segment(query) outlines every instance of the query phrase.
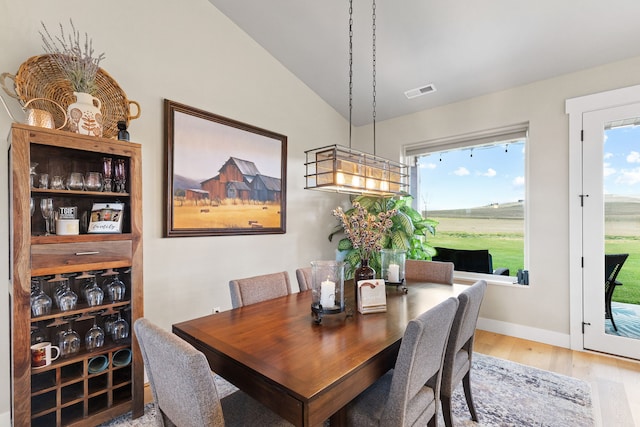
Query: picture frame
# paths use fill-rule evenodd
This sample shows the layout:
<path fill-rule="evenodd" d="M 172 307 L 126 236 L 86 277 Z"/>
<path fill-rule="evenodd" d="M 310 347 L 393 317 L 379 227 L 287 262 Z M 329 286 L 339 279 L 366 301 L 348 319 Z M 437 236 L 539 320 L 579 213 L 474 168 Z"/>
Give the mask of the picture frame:
<path fill-rule="evenodd" d="M 286 233 L 286 196 L 287 140 L 286 136 L 170 100 L 164 99 L 165 140 L 165 208 L 164 237 L 175 237 L 274 234 Z"/>
<path fill-rule="evenodd" d="M 124 212 L 124 203 L 115 202 L 113 203 L 94 203 L 91 210 L 89 225 L 87 231 L 90 234 L 107 234 L 122 233 L 122 228 Z"/>

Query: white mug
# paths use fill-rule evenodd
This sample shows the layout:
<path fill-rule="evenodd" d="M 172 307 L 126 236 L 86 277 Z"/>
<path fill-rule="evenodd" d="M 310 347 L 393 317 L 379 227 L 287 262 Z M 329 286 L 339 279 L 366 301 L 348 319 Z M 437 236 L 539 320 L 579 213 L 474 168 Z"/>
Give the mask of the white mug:
<path fill-rule="evenodd" d="M 59 347 L 53 345 L 49 342 L 40 342 L 42 343 L 35 344 L 31 346 L 31 366 L 34 368 L 39 368 L 44 367 L 49 365 L 60 356 L 60 352 Z M 55 357 L 52 357 L 52 349 L 55 349 Z"/>

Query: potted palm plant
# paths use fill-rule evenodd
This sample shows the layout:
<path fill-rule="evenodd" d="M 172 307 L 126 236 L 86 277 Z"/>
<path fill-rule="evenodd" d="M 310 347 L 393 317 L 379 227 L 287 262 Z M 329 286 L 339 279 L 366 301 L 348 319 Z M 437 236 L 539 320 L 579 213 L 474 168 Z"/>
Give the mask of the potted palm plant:
<path fill-rule="evenodd" d="M 398 249 L 407 251 L 407 259 L 428 260 L 436 254 L 436 250 L 428 244 L 427 239 L 428 233 L 435 236 L 437 221 L 425 218 L 416 210 L 412 208 L 411 203 L 413 199 L 411 196 L 397 197 L 387 197 L 363 195 L 355 197 L 352 202 L 367 210 L 369 214 L 376 216 L 387 212 L 396 211 L 395 215 L 391 216 L 392 225 L 386 230 L 381 239 L 379 245 L 383 249 Z M 351 279 L 361 260 L 361 251 L 353 245 L 351 240 L 346 236 L 339 240 L 337 249 L 343 254 L 345 263 L 345 277 Z M 380 252 L 373 252 L 370 257 L 369 264 L 375 271 L 380 271 Z M 344 221 L 340 222 L 328 236 L 330 242 L 336 234 L 344 234 Z M 355 207 L 344 212 L 345 217 L 349 217 L 357 213 Z"/>

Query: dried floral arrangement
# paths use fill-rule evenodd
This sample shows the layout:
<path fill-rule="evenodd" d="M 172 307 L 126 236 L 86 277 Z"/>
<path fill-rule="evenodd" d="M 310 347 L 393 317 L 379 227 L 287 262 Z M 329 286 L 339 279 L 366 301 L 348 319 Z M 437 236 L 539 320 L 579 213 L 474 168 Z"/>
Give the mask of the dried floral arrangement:
<path fill-rule="evenodd" d="M 84 43 L 81 39 L 80 33 L 75 27 L 72 20 L 70 18 L 71 32 L 66 34 L 63 27 L 60 23 L 60 35 L 53 37 L 49 32 L 44 22 L 41 22 L 43 30 L 39 32 L 41 36 L 44 50 L 53 56 L 61 71 L 71 83 L 75 92 L 83 92 L 95 94 L 96 88 L 96 76 L 99 69 L 99 64 L 105 57 L 104 53 L 95 56 L 92 41 L 85 32 L 84 37 Z"/>
<path fill-rule="evenodd" d="M 353 208 L 346 214 L 340 206 L 333 211 L 333 215 L 341 221 L 345 233 L 352 245 L 353 249 L 358 250 L 361 259 L 369 260 L 372 252 L 376 252 L 382 249 L 382 240 L 385 234 L 393 225 L 391 218 L 396 215 L 397 211 L 396 209 L 380 212 L 376 215 L 371 214 L 359 202 L 353 202 Z"/>

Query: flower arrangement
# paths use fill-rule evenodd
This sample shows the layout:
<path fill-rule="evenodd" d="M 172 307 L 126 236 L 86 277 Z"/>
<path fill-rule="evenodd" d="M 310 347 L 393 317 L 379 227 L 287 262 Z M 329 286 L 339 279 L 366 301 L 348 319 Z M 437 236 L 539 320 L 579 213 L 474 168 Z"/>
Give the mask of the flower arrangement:
<path fill-rule="evenodd" d="M 376 215 L 370 214 L 359 202 L 353 202 L 353 209 L 345 213 L 340 206 L 333 211 L 333 215 L 341 221 L 345 233 L 353 248 L 359 252 L 360 259 L 369 260 L 372 252 L 376 252 L 382 249 L 382 241 L 385 234 L 393 225 L 391 218 L 396 215 L 397 211 L 396 209 L 380 212 Z"/>
<path fill-rule="evenodd" d="M 99 64 L 105 57 L 104 52 L 95 57 L 92 41 L 85 32 L 83 44 L 81 40 L 80 32 L 76 29 L 71 19 L 70 21 L 72 33 L 66 34 L 61 23 L 60 26 L 60 36 L 53 37 L 49 32 L 43 21 L 41 22 L 43 29 L 40 33 L 42 40 L 44 49 L 47 53 L 51 54 L 62 72 L 70 82 L 75 92 L 85 92 L 91 94 L 95 94 L 96 89 L 96 76 L 99 69 Z"/>

